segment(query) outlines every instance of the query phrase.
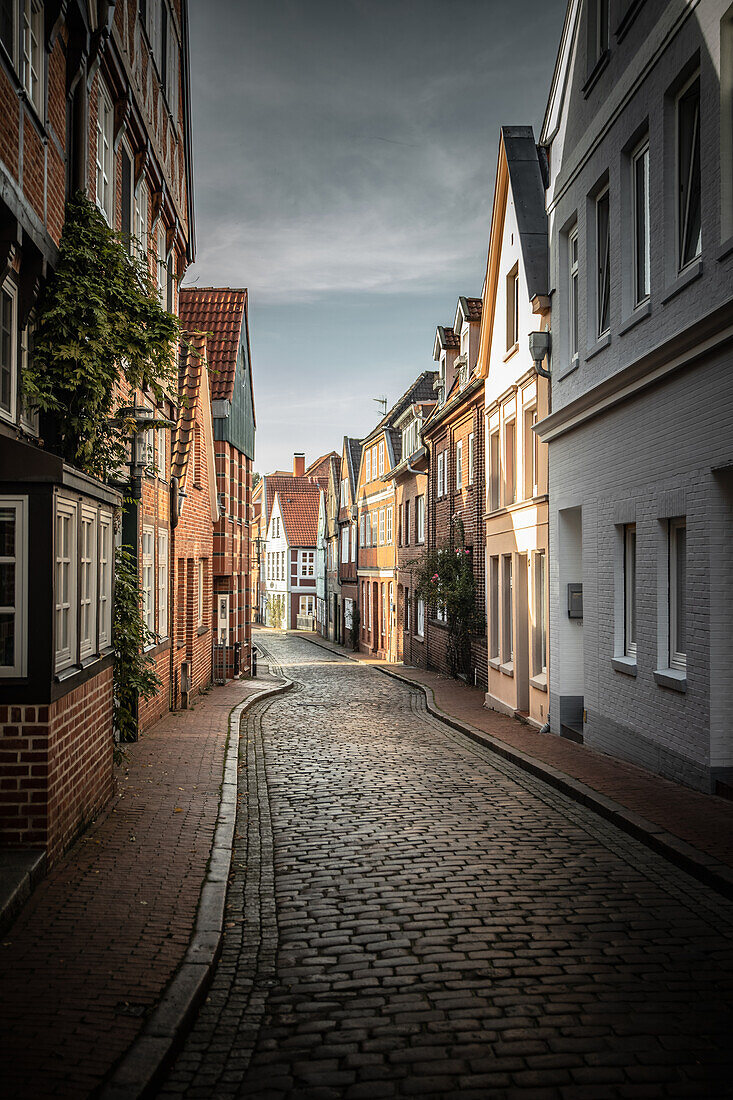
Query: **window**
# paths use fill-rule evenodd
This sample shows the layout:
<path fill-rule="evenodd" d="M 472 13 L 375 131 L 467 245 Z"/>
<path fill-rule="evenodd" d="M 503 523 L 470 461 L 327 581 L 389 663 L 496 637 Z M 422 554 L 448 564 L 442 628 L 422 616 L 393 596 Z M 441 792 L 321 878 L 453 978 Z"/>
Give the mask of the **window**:
<path fill-rule="evenodd" d="M 504 504 L 508 505 L 514 503 L 516 499 L 516 426 L 515 419 L 505 420 L 504 491 Z"/>
<path fill-rule="evenodd" d="M 142 257 L 146 256 L 148 251 L 148 189 L 146 181 L 142 180 L 134 194 L 133 205 L 133 248 L 137 256 Z"/>
<path fill-rule="evenodd" d="M 547 670 L 546 599 L 546 557 L 544 551 L 539 551 L 534 554 L 534 599 L 535 603 L 534 612 L 534 672 L 535 676 L 546 674 Z"/>
<path fill-rule="evenodd" d="M 97 111 L 96 187 L 96 203 L 110 226 L 114 226 L 114 181 L 113 158 L 113 109 L 111 100 L 106 88 L 100 78 Z"/>
<path fill-rule="evenodd" d="M 441 497 L 443 493 L 443 478 L 444 458 L 444 454 L 442 451 L 437 457 L 437 496 Z"/>
<path fill-rule="evenodd" d="M 669 646 L 669 659 L 670 667 L 680 670 L 686 670 L 687 661 L 686 620 L 686 520 L 682 518 L 670 520 L 669 529 L 669 623 L 670 627 Z"/>
<path fill-rule="evenodd" d="M 158 225 L 157 236 L 157 281 L 159 298 L 162 305 L 164 305 L 166 300 L 167 268 L 166 255 L 166 238 L 165 229 L 161 220 Z"/>
<path fill-rule="evenodd" d="M 468 484 L 471 485 L 474 483 L 474 433 L 470 433 L 468 439 Z"/>
<path fill-rule="evenodd" d="M 384 636 L 387 632 L 388 628 L 387 607 L 387 585 L 382 581 L 381 588 L 382 614 L 381 619 L 381 631 Z"/>
<path fill-rule="evenodd" d="M 506 336 L 506 346 L 508 352 L 518 344 L 519 328 L 519 282 L 518 265 L 516 265 L 506 278 L 506 286 L 507 323 Z"/>
<path fill-rule="evenodd" d="M 443 624 L 447 623 L 447 612 L 446 605 L 442 603 L 439 603 L 436 608 L 436 612 L 435 617 L 437 621 Z"/>
<path fill-rule="evenodd" d="M 489 562 L 489 657 L 498 660 L 500 651 L 499 634 L 499 601 L 500 597 L 499 584 L 499 556 L 491 556 Z"/>
<path fill-rule="evenodd" d="M 79 654 L 82 659 L 96 651 L 97 583 L 97 510 L 81 506 L 81 530 L 79 564 L 80 602 L 79 600 Z"/>
<path fill-rule="evenodd" d="M 380 476 L 384 473 L 385 467 L 385 445 L 384 441 L 380 441 L 378 455 L 379 453 L 379 472 Z"/>
<path fill-rule="evenodd" d="M 386 543 L 391 545 L 393 541 L 393 506 L 388 506 L 386 510 Z"/>
<path fill-rule="evenodd" d="M 608 50 L 609 44 L 609 0 L 594 0 L 589 6 L 589 56 L 592 69 L 601 60 Z"/>
<path fill-rule="evenodd" d="M 455 453 L 456 485 L 456 487 L 459 491 L 462 487 L 462 469 L 463 447 L 463 440 L 458 440 L 456 444 Z"/>
<path fill-rule="evenodd" d="M 402 457 L 405 458 L 413 454 L 418 448 L 418 421 L 414 418 L 403 431 L 402 436 Z"/>
<path fill-rule="evenodd" d="M 359 544 L 363 547 L 365 544 L 365 538 L 364 534 L 365 522 L 365 517 L 363 512 L 359 519 Z"/>
<path fill-rule="evenodd" d="M 272 536 L 274 540 L 280 538 L 280 520 L 279 516 L 274 516 L 272 520 Z"/>
<path fill-rule="evenodd" d="M 371 482 L 371 449 L 367 449 L 365 453 L 365 482 Z"/>
<path fill-rule="evenodd" d="M 379 544 L 383 545 L 385 541 L 385 510 L 380 508 L 379 513 Z"/>
<path fill-rule="evenodd" d="M 677 186 L 678 200 L 677 209 L 678 265 L 681 270 L 701 253 L 701 175 L 700 152 L 700 82 L 698 73 L 688 84 L 677 98 Z"/>
<path fill-rule="evenodd" d="M 365 515 L 365 534 L 364 545 L 368 547 L 372 545 L 371 538 L 371 513 L 367 512 Z"/>
<path fill-rule="evenodd" d="M 609 330 L 610 324 L 610 220 L 609 191 L 607 186 L 598 196 L 595 203 L 596 219 L 596 304 L 597 336 L 601 336 Z"/>
<path fill-rule="evenodd" d="M 340 507 L 342 508 L 346 507 L 347 503 L 347 495 L 348 479 L 342 479 L 340 486 Z"/>
<path fill-rule="evenodd" d="M 513 601 L 512 554 L 502 556 L 502 662 L 506 665 L 513 664 Z"/>
<path fill-rule="evenodd" d="M 356 562 L 356 544 L 357 532 L 356 523 L 352 522 L 350 526 L 351 532 L 351 561 Z"/>
<path fill-rule="evenodd" d="M 377 445 L 374 445 L 372 449 L 372 473 L 373 479 L 377 479 L 378 461 L 378 450 Z"/>
<path fill-rule="evenodd" d="M 179 96 L 179 83 L 180 61 L 178 43 L 172 19 L 170 20 L 167 50 L 167 62 L 165 78 L 166 96 L 170 111 L 176 124 L 178 120 Z"/>
<path fill-rule="evenodd" d="M 155 628 L 154 577 L 154 531 L 152 527 L 144 526 L 142 530 L 142 600 L 143 616 L 146 628 L 153 635 Z"/>
<path fill-rule="evenodd" d="M 489 438 L 489 450 L 490 466 L 489 475 L 490 479 L 489 490 L 489 511 L 496 511 L 500 506 L 500 434 L 498 428 L 491 432 Z"/>
<path fill-rule="evenodd" d="M 112 631 L 113 551 L 113 536 L 112 513 L 101 511 L 99 517 L 99 595 L 98 600 L 99 614 L 99 647 L 100 651 L 111 645 Z"/>
<path fill-rule="evenodd" d="M 416 498 L 416 526 L 417 542 L 422 544 L 425 540 L 425 496 L 421 495 Z"/>
<path fill-rule="evenodd" d="M 636 644 L 636 524 L 629 524 L 624 527 L 624 652 L 626 656 L 635 658 L 637 649 Z"/>
<path fill-rule="evenodd" d="M 425 604 L 423 599 L 418 598 L 417 603 L 417 620 L 416 633 L 418 637 L 424 637 L 425 610 Z"/>
<path fill-rule="evenodd" d="M 402 531 L 403 538 L 402 540 L 406 546 L 410 545 L 410 500 L 405 500 L 403 507 L 404 514 L 403 533 Z"/>
<path fill-rule="evenodd" d="M 40 0 L 22 0 L 22 79 L 24 88 L 37 113 L 41 116 L 43 103 L 42 97 L 43 57 L 43 9 Z"/>
<path fill-rule="evenodd" d="M 4 419 L 15 420 L 16 412 L 17 378 L 17 350 L 16 339 L 17 321 L 16 292 L 14 286 L 7 280 L 0 291 L 0 414 Z"/>
<path fill-rule="evenodd" d="M 343 527 L 341 530 L 341 563 L 347 563 L 349 559 L 349 531 L 348 527 Z"/>
<path fill-rule="evenodd" d="M 157 595 L 158 603 L 158 635 L 160 639 L 168 637 L 168 534 L 166 530 L 158 530 L 158 569 L 157 573 L 158 587 Z"/>
<path fill-rule="evenodd" d="M 27 550 L 28 544 L 27 521 L 27 497 L 1 497 L 0 502 L 0 676 L 24 676 L 26 672 L 27 592 Z"/>
<path fill-rule="evenodd" d="M 299 616 L 314 616 L 315 601 L 315 597 L 311 595 L 307 595 L 305 596 L 300 596 L 299 603 Z"/>
<path fill-rule="evenodd" d="M 633 268 L 634 302 L 635 306 L 648 298 L 650 291 L 650 242 L 649 219 L 650 204 L 649 183 L 649 144 L 646 140 L 632 155 L 632 206 L 633 228 Z"/>
<path fill-rule="evenodd" d="M 578 358 L 579 344 L 579 261 L 578 230 L 577 225 L 569 232 L 568 241 L 569 291 L 569 349 L 571 362 Z"/>
<path fill-rule="evenodd" d="M 204 559 L 198 559 L 198 566 L 197 601 L 197 623 L 198 629 L 202 629 L 204 622 L 204 594 L 205 572 L 205 566 Z"/>
<path fill-rule="evenodd" d="M 0 42 L 7 52 L 14 64 L 16 60 L 16 4 L 15 0 L 0 0 Z"/>
<path fill-rule="evenodd" d="M 25 327 L 21 332 L 21 387 L 24 373 L 28 368 L 33 356 L 33 345 L 35 329 L 35 319 L 30 317 Z M 26 430 L 37 437 L 39 433 L 39 416 L 38 409 L 29 409 L 24 400 L 21 391 L 20 414 L 20 424 Z"/>
<path fill-rule="evenodd" d="M 157 471 L 158 477 L 162 480 L 167 480 L 167 458 L 166 429 L 160 426 L 156 431 L 157 437 Z"/>
<path fill-rule="evenodd" d="M 537 414 L 536 405 L 524 409 L 524 463 L 525 485 L 525 498 L 532 498 L 538 494 L 538 438 L 532 427 L 537 423 Z"/>
<path fill-rule="evenodd" d="M 315 551 L 309 550 L 304 550 L 299 552 L 300 577 L 311 577 L 315 575 Z"/>
<path fill-rule="evenodd" d="M 59 497 L 56 504 L 55 527 L 55 665 L 56 672 L 71 664 L 76 658 L 76 592 L 77 562 L 77 504 Z"/>
<path fill-rule="evenodd" d="M 410 623 L 410 590 L 406 588 L 404 589 L 403 604 L 403 630 L 409 633 L 411 624 Z"/>

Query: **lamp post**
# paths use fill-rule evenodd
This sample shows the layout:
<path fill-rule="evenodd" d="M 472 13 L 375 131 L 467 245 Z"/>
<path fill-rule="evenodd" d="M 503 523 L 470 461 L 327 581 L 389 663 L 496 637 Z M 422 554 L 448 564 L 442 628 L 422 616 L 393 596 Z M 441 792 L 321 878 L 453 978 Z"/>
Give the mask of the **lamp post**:
<path fill-rule="evenodd" d="M 263 548 L 266 544 L 266 539 L 259 535 L 253 540 L 257 551 L 257 606 L 255 620 L 258 624 L 262 623 L 260 600 L 261 564 L 261 560 Z"/>

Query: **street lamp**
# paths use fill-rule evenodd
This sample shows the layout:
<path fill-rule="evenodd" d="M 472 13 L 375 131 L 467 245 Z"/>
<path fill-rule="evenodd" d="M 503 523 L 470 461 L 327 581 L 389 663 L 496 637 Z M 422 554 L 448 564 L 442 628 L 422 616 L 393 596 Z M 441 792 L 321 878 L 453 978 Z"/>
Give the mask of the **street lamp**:
<path fill-rule="evenodd" d="M 262 552 L 267 540 L 259 534 L 253 541 L 255 545 L 257 553 L 257 602 L 256 617 L 255 621 L 260 625 L 262 622 L 262 618 L 260 604 L 260 591 L 261 569 L 261 562 Z"/>

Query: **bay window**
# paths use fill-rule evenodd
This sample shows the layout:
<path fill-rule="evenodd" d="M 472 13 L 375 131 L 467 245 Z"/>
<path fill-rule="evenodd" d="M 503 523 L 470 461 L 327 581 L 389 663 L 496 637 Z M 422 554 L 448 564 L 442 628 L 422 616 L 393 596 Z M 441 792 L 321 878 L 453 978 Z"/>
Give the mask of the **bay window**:
<path fill-rule="evenodd" d="M 97 607 L 97 560 L 98 556 L 97 537 L 97 509 L 82 505 L 81 510 L 79 568 L 80 597 L 79 602 L 79 655 L 82 660 L 92 654 L 96 649 Z"/>
<path fill-rule="evenodd" d="M 24 677 L 26 670 L 27 600 L 28 506 L 27 497 L 0 497 L 0 676 Z"/>
<path fill-rule="evenodd" d="M 144 623 L 151 636 L 154 632 L 155 628 L 154 570 L 154 531 L 152 527 L 144 526 L 142 530 L 141 553 L 142 606 Z"/>
<path fill-rule="evenodd" d="M 101 511 L 99 517 L 99 650 L 110 647 L 112 639 L 112 604 L 113 582 L 113 521 L 111 512 Z"/>
<path fill-rule="evenodd" d="M 54 580 L 55 602 L 55 670 L 59 671 L 73 663 L 76 659 L 77 617 L 77 502 L 59 498 L 56 505 L 55 526 L 55 576 Z"/>
<path fill-rule="evenodd" d="M 7 279 L 0 290 L 0 416 L 14 422 L 16 415 L 17 379 L 17 295 L 15 286 Z"/>

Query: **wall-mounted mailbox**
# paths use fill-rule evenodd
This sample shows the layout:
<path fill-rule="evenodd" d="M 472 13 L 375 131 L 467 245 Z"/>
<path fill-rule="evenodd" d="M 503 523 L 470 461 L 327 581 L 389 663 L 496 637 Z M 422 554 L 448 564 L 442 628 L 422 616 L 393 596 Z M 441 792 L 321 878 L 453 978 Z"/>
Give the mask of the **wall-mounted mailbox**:
<path fill-rule="evenodd" d="M 571 583 L 567 584 L 568 608 L 568 617 L 572 619 L 583 619 L 583 588 L 582 583 Z"/>

